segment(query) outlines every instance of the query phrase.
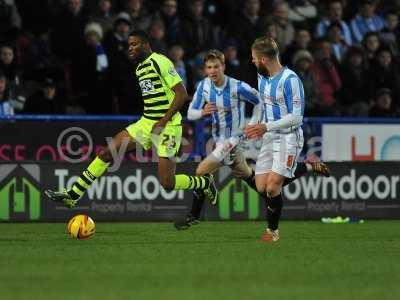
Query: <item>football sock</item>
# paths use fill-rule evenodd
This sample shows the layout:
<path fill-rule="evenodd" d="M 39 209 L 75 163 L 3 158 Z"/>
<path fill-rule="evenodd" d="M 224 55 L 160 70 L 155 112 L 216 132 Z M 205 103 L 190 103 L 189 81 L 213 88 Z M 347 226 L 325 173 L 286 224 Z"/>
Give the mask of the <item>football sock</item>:
<path fill-rule="evenodd" d="M 193 199 L 191 211 L 190 210 L 190 215 L 198 219 L 200 218 L 201 211 L 203 207 L 205 199 L 205 197 L 203 191 L 198 189 L 199 190 L 194 190 L 193 195 Z"/>
<path fill-rule="evenodd" d="M 96 157 L 91 163 L 88 167 L 76 181 L 72 186 L 71 190 L 68 191 L 69 196 L 74 200 L 80 199 L 86 191 L 96 179 L 102 175 L 107 169 L 110 163 L 105 162 L 98 157 Z"/>
<path fill-rule="evenodd" d="M 287 185 L 307 173 L 308 170 L 307 167 L 306 163 L 302 162 L 299 162 L 297 165 L 296 169 L 294 173 L 294 177 L 292 178 L 285 178 L 284 183 L 283 181 L 283 186 Z"/>
<path fill-rule="evenodd" d="M 256 191 L 257 191 L 257 189 L 255 181 L 255 174 L 254 170 L 252 170 L 252 174 L 248 177 L 244 179 L 243 179 L 250 187 Z"/>
<path fill-rule="evenodd" d="M 278 228 L 280 218 L 283 205 L 283 201 L 282 194 L 279 194 L 279 195 L 269 198 L 269 196 L 266 200 L 266 207 L 267 207 L 266 211 L 266 215 L 268 224 L 268 228 L 272 230 L 277 230 Z"/>
<path fill-rule="evenodd" d="M 177 190 L 199 189 L 204 189 L 208 187 L 210 183 L 210 181 L 208 177 L 202 176 L 190 176 L 182 174 L 178 174 L 180 175 L 175 175 L 175 185 L 174 189 Z"/>

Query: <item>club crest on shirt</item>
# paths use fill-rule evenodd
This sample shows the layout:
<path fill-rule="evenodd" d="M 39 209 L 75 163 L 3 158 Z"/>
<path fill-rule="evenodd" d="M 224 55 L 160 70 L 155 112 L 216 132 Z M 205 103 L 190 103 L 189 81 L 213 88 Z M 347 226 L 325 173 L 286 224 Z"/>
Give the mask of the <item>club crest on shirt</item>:
<path fill-rule="evenodd" d="M 292 102 L 293 100 L 293 106 L 296 107 L 300 107 L 301 105 L 301 99 L 299 98 L 293 98 Z"/>
<path fill-rule="evenodd" d="M 177 73 L 174 67 L 171 67 L 168 69 L 168 73 L 172 76 L 176 76 L 177 74 Z"/>
<path fill-rule="evenodd" d="M 144 79 L 139 82 L 139 84 L 143 94 L 152 92 L 154 91 L 154 87 L 152 81 L 149 79 Z"/>
<path fill-rule="evenodd" d="M 264 101 L 266 104 L 273 105 L 283 105 L 285 102 L 284 98 L 282 97 L 277 98 L 270 95 L 264 95 Z"/>

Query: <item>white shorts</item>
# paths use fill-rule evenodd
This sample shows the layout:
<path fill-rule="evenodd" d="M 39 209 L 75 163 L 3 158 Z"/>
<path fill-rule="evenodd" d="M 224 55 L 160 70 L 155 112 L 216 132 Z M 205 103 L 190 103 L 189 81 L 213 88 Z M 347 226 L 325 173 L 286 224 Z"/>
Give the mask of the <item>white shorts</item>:
<path fill-rule="evenodd" d="M 221 163 L 228 166 L 232 164 L 233 164 L 235 154 L 237 150 L 237 147 L 240 141 L 239 137 L 232 137 L 227 139 L 217 141 L 214 149 L 211 154 L 210 152 L 209 158 L 213 157 L 212 158 Z"/>
<path fill-rule="evenodd" d="M 206 161 L 217 162 L 219 167 L 228 166 L 232 171 L 233 176 L 236 178 L 248 178 L 252 173 L 252 169 L 248 164 L 242 152 L 241 143 L 240 139 L 236 137 L 231 138 L 217 141 L 215 148 L 203 161 L 204 162 Z"/>
<path fill-rule="evenodd" d="M 297 166 L 297 161 L 304 143 L 303 132 L 301 128 L 298 128 L 289 133 L 267 132 L 263 137 L 263 143 L 257 158 L 255 173 L 256 175 L 268 173 L 272 171 L 285 177 L 290 178 L 294 177 L 294 173 Z"/>

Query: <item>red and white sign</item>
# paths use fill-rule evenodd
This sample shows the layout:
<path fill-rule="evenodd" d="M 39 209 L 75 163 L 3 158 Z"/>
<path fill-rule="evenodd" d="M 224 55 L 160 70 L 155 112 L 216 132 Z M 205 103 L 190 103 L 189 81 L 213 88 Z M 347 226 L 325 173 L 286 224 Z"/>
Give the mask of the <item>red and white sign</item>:
<path fill-rule="evenodd" d="M 383 160 L 390 161 L 400 161 L 400 124 L 392 124 L 388 125 L 378 124 L 326 124 L 322 126 L 322 158 L 326 161 L 379 161 Z"/>

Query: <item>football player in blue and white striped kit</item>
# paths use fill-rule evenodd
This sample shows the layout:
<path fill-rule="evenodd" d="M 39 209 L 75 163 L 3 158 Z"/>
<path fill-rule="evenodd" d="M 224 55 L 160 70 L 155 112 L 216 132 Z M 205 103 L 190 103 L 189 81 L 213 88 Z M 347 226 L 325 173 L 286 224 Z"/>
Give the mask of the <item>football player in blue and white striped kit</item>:
<path fill-rule="evenodd" d="M 217 50 L 209 50 L 205 56 L 204 60 L 207 77 L 198 83 L 196 91 L 188 110 L 188 118 L 191 120 L 196 120 L 206 116 L 212 116 L 212 132 L 215 143 L 215 149 L 197 166 L 196 175 L 212 173 L 224 165 L 228 166 L 232 169 L 233 175 L 237 178 L 245 180 L 249 186 L 256 190 L 255 179 L 255 173 L 248 165 L 240 149 L 240 143 L 244 135 L 245 121 L 245 101 L 253 105 L 253 117 L 248 124 L 257 124 L 262 114 L 263 105 L 260 101 L 258 92 L 246 83 L 230 77 L 224 74 L 225 68 L 225 59 L 223 53 Z M 180 230 L 189 228 L 192 224 L 198 224 L 202 207 L 204 203 L 204 197 L 201 190 L 194 190 L 192 209 L 187 217 L 182 221 L 175 222 L 175 227 Z M 310 164 L 308 169 L 303 162 L 301 167 L 296 174 L 296 178 L 302 176 L 309 170 L 322 174 L 321 171 L 326 171 L 325 166 L 320 163 Z M 291 179 L 283 184 L 291 183 Z M 216 205 L 216 202 L 210 204 Z"/>
<path fill-rule="evenodd" d="M 303 146 L 303 133 L 301 128 L 304 110 L 304 92 L 302 83 L 296 73 L 286 67 L 282 66 L 279 59 L 279 52 L 276 42 L 271 38 L 263 37 L 256 40 L 252 46 L 252 59 L 258 70 L 258 82 L 260 98 L 264 105 L 263 116 L 258 124 L 249 124 L 246 128 L 245 133 L 248 138 L 263 138 L 263 143 L 257 158 L 255 175 L 257 190 L 267 198 L 267 217 L 268 225 L 262 239 L 268 241 L 279 241 L 278 225 L 283 205 L 282 192 L 282 186 L 298 178 L 299 174 L 295 174 L 298 158 Z M 329 171 L 324 163 L 318 163 L 314 168 L 320 169 L 313 171 L 329 177 Z M 304 164 L 300 167 L 304 169 Z"/>
<path fill-rule="evenodd" d="M 256 190 L 254 175 L 253 171 L 248 165 L 240 149 L 239 144 L 243 136 L 243 132 L 245 127 L 245 101 L 254 106 L 253 112 L 256 117 L 262 112 L 256 110 L 261 110 L 262 106 L 259 100 L 258 91 L 242 81 L 230 77 L 224 74 L 225 68 L 225 61 L 224 54 L 218 50 L 212 49 L 207 52 L 204 59 L 205 69 L 207 77 L 200 81 L 188 110 L 188 120 L 196 120 L 208 116 L 212 116 L 212 133 L 215 143 L 215 149 L 197 166 L 196 174 L 205 174 L 212 173 L 224 165 L 229 166 L 232 170 L 235 177 L 245 180 L 248 184 Z M 176 229 L 187 229 L 192 225 L 198 223 L 201 211 L 204 201 L 204 197 L 201 190 L 195 190 L 192 209 L 186 220 L 175 222 Z M 211 205 L 217 205 L 214 201 Z"/>

